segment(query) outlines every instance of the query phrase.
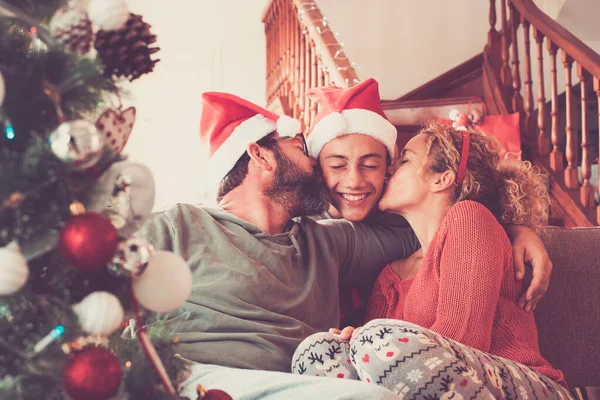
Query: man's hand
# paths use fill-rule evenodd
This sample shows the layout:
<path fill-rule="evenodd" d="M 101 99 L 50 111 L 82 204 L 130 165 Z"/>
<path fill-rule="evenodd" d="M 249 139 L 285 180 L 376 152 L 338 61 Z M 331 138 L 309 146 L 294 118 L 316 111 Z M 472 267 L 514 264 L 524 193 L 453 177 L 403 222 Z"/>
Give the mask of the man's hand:
<path fill-rule="evenodd" d="M 329 329 L 329 333 L 331 333 L 339 335 L 342 340 L 347 341 L 353 340 L 357 333 L 359 328 L 356 328 L 349 326 L 341 330 L 334 328 Z"/>
<path fill-rule="evenodd" d="M 552 269 L 552 263 L 540 238 L 533 230 L 527 227 L 518 225 L 509 225 L 505 227 L 512 241 L 515 266 L 515 275 L 518 280 L 524 279 L 525 273 L 525 264 L 531 264 L 533 268 L 533 278 L 531 283 L 524 294 L 520 298 L 518 302 L 519 306 L 527 311 L 534 310 L 539 302 L 544 296 L 548 288 Z"/>

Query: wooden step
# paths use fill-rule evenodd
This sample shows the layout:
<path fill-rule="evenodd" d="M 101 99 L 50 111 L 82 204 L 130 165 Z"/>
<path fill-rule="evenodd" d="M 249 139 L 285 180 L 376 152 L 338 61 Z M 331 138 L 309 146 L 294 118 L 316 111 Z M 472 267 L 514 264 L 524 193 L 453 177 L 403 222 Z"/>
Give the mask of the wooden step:
<path fill-rule="evenodd" d="M 467 97 L 472 96 L 482 96 L 482 79 L 483 53 L 479 53 L 470 59 L 442 74 L 421 86 L 413 90 L 394 100 L 394 101 L 399 102 L 418 100 L 425 100 L 437 98 Z"/>
<path fill-rule="evenodd" d="M 467 113 L 471 110 L 476 109 L 484 109 L 483 100 L 479 97 L 458 97 L 454 98 L 430 99 L 424 100 L 402 101 L 394 100 L 390 101 L 384 100 L 381 103 L 383 109 L 390 122 L 395 125 L 422 125 L 436 118 L 448 118 L 451 110 L 454 109 Z"/>

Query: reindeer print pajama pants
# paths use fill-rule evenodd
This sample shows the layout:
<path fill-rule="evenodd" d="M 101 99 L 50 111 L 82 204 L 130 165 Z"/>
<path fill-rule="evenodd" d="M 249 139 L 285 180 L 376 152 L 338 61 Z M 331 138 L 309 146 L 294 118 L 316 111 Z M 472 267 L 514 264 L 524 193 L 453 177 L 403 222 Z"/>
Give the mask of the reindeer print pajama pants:
<path fill-rule="evenodd" d="M 388 388 L 401 399 L 452 400 L 473 399 L 572 399 L 567 389 L 543 375 L 523 365 L 473 349 L 422 327 L 399 320 L 380 319 L 371 321 L 359 329 L 357 336 L 349 343 L 341 340 L 338 335 L 327 333 L 317 333 L 304 340 L 295 352 L 292 363 L 292 372 L 298 374 L 360 380 Z"/>

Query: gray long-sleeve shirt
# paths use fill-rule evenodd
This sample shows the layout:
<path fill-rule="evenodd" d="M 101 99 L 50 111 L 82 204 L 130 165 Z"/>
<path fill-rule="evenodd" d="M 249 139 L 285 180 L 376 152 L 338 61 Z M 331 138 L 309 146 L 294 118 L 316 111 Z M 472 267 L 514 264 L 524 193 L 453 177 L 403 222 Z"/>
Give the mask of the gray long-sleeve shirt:
<path fill-rule="evenodd" d="M 338 288 L 340 283 L 354 285 L 366 280 L 372 281 L 388 262 L 411 255 L 420 245 L 410 228 L 367 225 L 340 220 L 315 221 L 309 218 L 302 218 L 291 222 L 286 232 L 276 235 L 267 234 L 258 227 L 219 208 L 209 208 L 180 204 L 166 211 L 154 214 L 140 231 L 156 248 L 174 251 L 188 261 L 193 275 L 193 291 L 184 305 L 175 313 L 171 323 L 180 340 L 178 351 L 183 357 L 196 362 L 242 368 L 289 371 L 292 354 L 301 341 L 311 334 L 337 326 L 339 322 Z"/>

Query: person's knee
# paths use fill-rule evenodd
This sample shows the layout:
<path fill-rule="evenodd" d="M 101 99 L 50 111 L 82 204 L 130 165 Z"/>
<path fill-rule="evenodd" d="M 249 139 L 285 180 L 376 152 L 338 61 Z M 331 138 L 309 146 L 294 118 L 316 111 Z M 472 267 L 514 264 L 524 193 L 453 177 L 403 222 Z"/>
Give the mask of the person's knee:
<path fill-rule="evenodd" d="M 413 323 L 407 322 L 402 320 L 394 319 L 374 319 L 365 324 L 361 329 L 369 329 L 385 327 L 403 328 L 415 334 L 420 332 L 427 331 L 427 329 Z"/>
<path fill-rule="evenodd" d="M 353 361 L 357 364 L 361 364 L 361 360 L 368 365 L 370 357 L 374 356 L 381 360 L 386 362 L 410 353 L 426 351 L 439 346 L 440 345 L 434 333 L 426 329 L 414 324 L 399 320 L 381 319 L 371 321 L 362 327 L 350 344 L 351 346 L 350 352 Z M 364 358 L 357 359 L 357 355 Z"/>

